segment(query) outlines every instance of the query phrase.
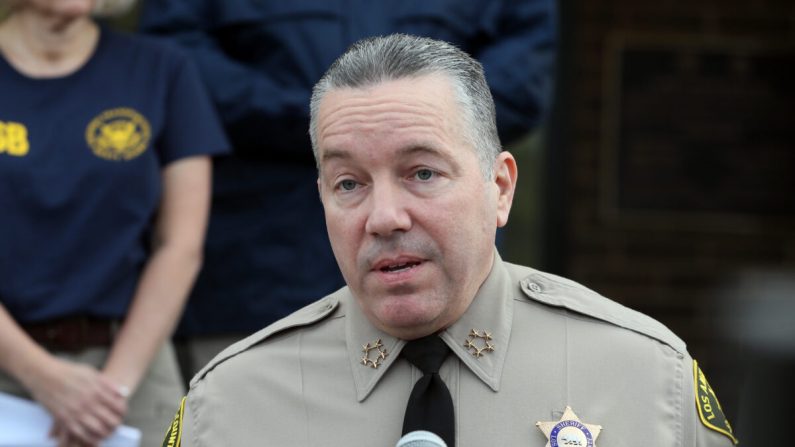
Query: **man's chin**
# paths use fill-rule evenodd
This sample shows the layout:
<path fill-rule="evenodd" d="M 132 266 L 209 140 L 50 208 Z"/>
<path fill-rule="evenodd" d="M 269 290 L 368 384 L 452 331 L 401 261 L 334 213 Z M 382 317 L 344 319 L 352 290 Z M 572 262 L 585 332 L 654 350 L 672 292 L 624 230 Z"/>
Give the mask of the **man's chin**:
<path fill-rule="evenodd" d="M 441 327 L 436 327 L 439 322 L 439 312 L 434 310 L 424 309 L 419 309 L 409 306 L 399 306 L 385 309 L 377 316 L 382 330 L 394 336 L 405 339 L 416 338 L 438 331 Z"/>

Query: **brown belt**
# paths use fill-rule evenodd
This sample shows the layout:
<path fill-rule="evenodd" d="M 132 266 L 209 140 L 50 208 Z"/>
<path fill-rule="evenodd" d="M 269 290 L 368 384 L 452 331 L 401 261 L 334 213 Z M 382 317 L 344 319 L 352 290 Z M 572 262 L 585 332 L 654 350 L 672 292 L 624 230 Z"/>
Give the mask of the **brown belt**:
<path fill-rule="evenodd" d="M 76 352 L 92 347 L 109 347 L 112 343 L 120 324 L 118 320 L 105 319 L 78 316 L 22 325 L 23 329 L 38 343 L 51 350 L 58 351 Z"/>

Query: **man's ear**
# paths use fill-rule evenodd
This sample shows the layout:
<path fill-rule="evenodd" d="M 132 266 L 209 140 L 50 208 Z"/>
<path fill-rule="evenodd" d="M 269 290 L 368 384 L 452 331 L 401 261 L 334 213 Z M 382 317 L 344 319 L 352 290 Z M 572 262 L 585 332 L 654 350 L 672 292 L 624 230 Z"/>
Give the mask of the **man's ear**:
<path fill-rule="evenodd" d="M 507 224 L 518 176 L 517 164 L 511 153 L 504 151 L 498 155 L 494 165 L 494 183 L 497 189 L 498 194 L 497 201 L 497 226 L 502 227 Z"/>
<path fill-rule="evenodd" d="M 319 174 L 317 180 L 318 181 L 316 181 L 319 199 L 321 203 L 324 207 L 323 200 L 323 189 L 322 182 Z"/>

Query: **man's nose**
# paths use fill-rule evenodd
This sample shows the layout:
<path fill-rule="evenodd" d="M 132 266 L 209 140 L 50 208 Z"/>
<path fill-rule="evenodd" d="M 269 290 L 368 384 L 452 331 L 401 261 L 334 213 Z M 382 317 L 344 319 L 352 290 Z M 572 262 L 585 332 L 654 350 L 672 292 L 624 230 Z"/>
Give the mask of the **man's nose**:
<path fill-rule="evenodd" d="M 407 208 L 410 198 L 398 186 L 394 185 L 381 184 L 373 186 L 373 192 L 369 199 L 369 213 L 365 227 L 366 233 L 381 236 L 387 236 L 397 231 L 408 231 L 411 227 L 411 219 Z"/>

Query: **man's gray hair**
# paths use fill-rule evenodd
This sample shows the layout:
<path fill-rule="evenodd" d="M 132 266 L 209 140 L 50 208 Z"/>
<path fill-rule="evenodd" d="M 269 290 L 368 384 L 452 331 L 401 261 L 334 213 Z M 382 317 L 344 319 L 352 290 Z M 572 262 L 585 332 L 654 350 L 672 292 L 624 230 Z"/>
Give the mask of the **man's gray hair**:
<path fill-rule="evenodd" d="M 451 81 L 457 101 L 463 112 L 462 122 L 465 139 L 476 152 L 485 178 L 491 179 L 493 175 L 493 164 L 501 148 L 496 126 L 496 113 L 493 99 L 485 79 L 482 65 L 466 53 L 448 43 L 428 38 L 399 34 L 393 34 L 388 36 L 367 38 L 354 43 L 346 52 L 335 61 L 314 87 L 310 107 L 310 135 L 315 158 L 318 163 L 317 130 L 318 109 L 323 97 L 331 90 L 342 88 L 362 88 L 389 81 L 435 74 L 445 75 Z"/>

